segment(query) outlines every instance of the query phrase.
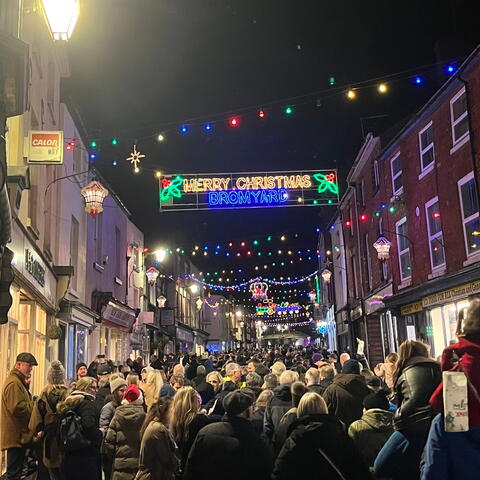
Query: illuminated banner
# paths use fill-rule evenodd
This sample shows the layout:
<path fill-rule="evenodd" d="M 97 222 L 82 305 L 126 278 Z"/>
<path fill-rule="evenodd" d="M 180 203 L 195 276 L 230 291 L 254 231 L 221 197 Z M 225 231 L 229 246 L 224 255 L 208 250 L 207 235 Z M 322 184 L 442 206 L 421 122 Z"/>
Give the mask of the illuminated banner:
<path fill-rule="evenodd" d="M 336 169 L 331 170 L 234 173 L 226 174 L 202 174 L 168 175 L 159 178 L 160 211 L 247 208 L 286 207 L 336 205 L 339 200 L 339 194 Z"/>

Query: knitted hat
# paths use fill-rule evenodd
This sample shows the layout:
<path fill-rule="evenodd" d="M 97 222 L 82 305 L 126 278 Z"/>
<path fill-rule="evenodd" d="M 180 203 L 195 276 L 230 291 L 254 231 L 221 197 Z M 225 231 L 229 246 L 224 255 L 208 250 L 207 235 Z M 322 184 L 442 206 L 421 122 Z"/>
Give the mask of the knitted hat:
<path fill-rule="evenodd" d="M 314 364 L 322 360 L 323 360 L 323 355 L 320 353 L 314 353 L 312 356 L 312 363 Z"/>
<path fill-rule="evenodd" d="M 126 390 L 124 394 L 123 399 L 129 403 L 131 403 L 135 401 L 141 397 L 141 392 L 138 386 L 134 384 L 131 384 Z"/>
<path fill-rule="evenodd" d="M 97 370 L 97 375 L 107 375 L 112 373 L 112 368 L 110 364 L 111 363 L 106 362 L 108 363 L 103 363 L 98 365 Z"/>
<path fill-rule="evenodd" d="M 373 409 L 377 408 L 375 409 L 389 410 L 389 404 L 388 400 L 384 391 L 377 392 L 371 393 L 364 397 L 363 405 L 366 410 Z"/>
<path fill-rule="evenodd" d="M 361 365 L 357 360 L 351 359 L 349 360 L 348 360 L 343 364 L 342 371 L 343 374 L 360 374 L 361 369 Z"/>
<path fill-rule="evenodd" d="M 76 365 L 76 373 L 78 373 L 78 370 L 82 367 L 84 367 L 88 369 L 88 367 L 85 362 L 81 362 Z"/>
<path fill-rule="evenodd" d="M 237 415 L 243 412 L 249 408 L 254 403 L 255 397 L 254 393 L 250 389 L 244 388 L 246 389 L 238 389 L 231 392 L 227 394 L 224 398 L 222 403 L 225 410 L 228 415 Z"/>
<path fill-rule="evenodd" d="M 127 384 L 126 380 L 124 379 L 123 375 L 119 374 L 113 374 L 110 378 L 110 387 L 111 393 L 112 393 L 122 386 L 126 386 Z"/>
<path fill-rule="evenodd" d="M 65 370 L 61 362 L 57 360 L 54 360 L 48 369 L 47 374 L 47 381 L 49 384 L 60 385 L 65 385 Z"/>

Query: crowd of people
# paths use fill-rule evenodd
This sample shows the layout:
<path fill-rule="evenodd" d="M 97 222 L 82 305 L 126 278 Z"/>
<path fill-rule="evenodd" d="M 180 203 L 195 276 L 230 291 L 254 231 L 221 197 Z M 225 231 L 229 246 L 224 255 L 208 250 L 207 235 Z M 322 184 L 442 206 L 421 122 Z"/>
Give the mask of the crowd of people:
<path fill-rule="evenodd" d="M 32 397 L 29 387 L 36 360 L 30 352 L 19 354 L 2 390 L 0 445 L 7 453 L 7 480 L 19 480 L 35 470 L 38 479 L 63 480 L 91 479 L 100 480 L 197 480 L 211 478 L 262 480 L 285 480 L 297 478 L 425 480 L 478 478 L 480 465 L 480 300 L 473 300 L 458 328 L 458 343 L 447 347 L 439 363 L 430 357 L 427 345 L 408 339 L 386 357 L 385 362 L 370 369 L 365 357 L 327 351 L 321 348 L 286 346 L 202 355 L 188 354 L 151 356 L 147 366 L 142 358 L 129 359 L 120 368 L 100 354 L 90 365 L 78 364 L 74 381 L 67 385 L 63 366 L 58 360 L 50 363 L 46 385 L 37 398 Z M 451 370 L 463 372 L 467 378 L 469 429 L 462 432 L 446 432 L 443 410 L 444 388 L 441 372 Z"/>

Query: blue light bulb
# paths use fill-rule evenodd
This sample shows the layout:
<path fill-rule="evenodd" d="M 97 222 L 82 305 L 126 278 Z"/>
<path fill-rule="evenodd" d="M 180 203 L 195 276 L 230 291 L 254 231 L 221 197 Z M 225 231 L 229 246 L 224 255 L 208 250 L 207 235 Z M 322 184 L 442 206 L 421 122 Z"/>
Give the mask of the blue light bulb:
<path fill-rule="evenodd" d="M 416 76 L 414 79 L 414 83 L 417 85 L 421 85 L 423 82 L 424 81 L 422 77 L 420 76 Z"/>
<path fill-rule="evenodd" d="M 213 127 L 212 124 L 208 123 L 204 126 L 205 131 L 210 132 L 208 131 L 212 131 Z"/>
<path fill-rule="evenodd" d="M 113 166 L 117 166 L 118 164 L 118 163 L 115 159 L 112 163 Z"/>
<path fill-rule="evenodd" d="M 450 64 L 448 65 L 447 65 L 445 69 L 448 74 L 451 74 L 455 72 L 456 71 L 456 67 L 454 65 Z"/>
<path fill-rule="evenodd" d="M 188 126 L 186 125 L 182 125 L 180 129 L 181 133 L 187 133 L 188 131 Z"/>
<path fill-rule="evenodd" d="M 96 154 L 92 152 L 90 155 L 90 159 L 93 160 L 97 159 L 96 158 Z"/>

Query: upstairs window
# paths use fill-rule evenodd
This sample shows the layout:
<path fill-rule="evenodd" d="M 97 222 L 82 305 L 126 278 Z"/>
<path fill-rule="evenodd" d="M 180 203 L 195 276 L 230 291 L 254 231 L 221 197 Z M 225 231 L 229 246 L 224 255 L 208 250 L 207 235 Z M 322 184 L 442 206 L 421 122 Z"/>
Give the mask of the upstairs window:
<path fill-rule="evenodd" d="M 399 151 L 391 160 L 391 167 L 392 183 L 393 195 L 401 195 L 403 192 L 403 186 L 402 169 L 400 153 Z"/>
<path fill-rule="evenodd" d="M 465 87 L 454 96 L 450 102 L 450 106 L 452 127 L 452 133 L 453 145 L 455 145 L 466 137 L 469 133 L 468 119 L 467 100 Z"/>
<path fill-rule="evenodd" d="M 406 216 L 396 223 L 396 233 L 400 272 L 401 280 L 405 280 L 411 277 L 411 262 L 409 246 L 408 233 L 408 228 Z"/>
<path fill-rule="evenodd" d="M 434 152 L 433 135 L 433 131 L 432 122 L 431 122 L 419 132 L 419 146 L 420 154 L 421 168 L 422 172 L 434 164 Z"/>
<path fill-rule="evenodd" d="M 445 258 L 442 228 L 438 197 L 435 197 L 425 205 L 426 213 L 427 230 L 429 241 L 430 254 L 432 270 L 442 266 L 445 264 Z"/>
<path fill-rule="evenodd" d="M 468 256 L 480 251 L 480 233 L 479 210 L 477 190 L 473 172 L 471 172 L 458 182 L 462 216 L 465 242 L 467 255 Z"/>

